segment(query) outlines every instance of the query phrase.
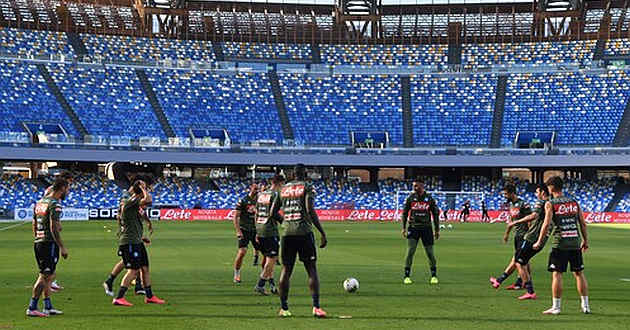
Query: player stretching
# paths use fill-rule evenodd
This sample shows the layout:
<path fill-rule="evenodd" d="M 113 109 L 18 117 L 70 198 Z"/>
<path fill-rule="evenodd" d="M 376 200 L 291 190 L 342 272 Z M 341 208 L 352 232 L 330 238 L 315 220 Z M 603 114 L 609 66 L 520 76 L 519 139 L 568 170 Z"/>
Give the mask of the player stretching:
<path fill-rule="evenodd" d="M 53 308 L 50 298 L 50 287 L 56 271 L 56 267 L 60 252 L 65 260 L 68 256 L 68 252 L 61 238 L 60 233 L 62 229 L 60 221 L 62 209 L 59 202 L 65 199 L 68 192 L 68 184 L 66 180 L 62 179 L 57 179 L 52 186 L 52 194 L 48 197 L 44 197 L 36 203 L 34 211 L 35 217 L 33 224 L 33 232 L 35 237 L 34 244 L 35 257 L 39 268 L 39 275 L 33 287 L 32 296 L 26 315 L 36 317 L 46 317 L 50 315 L 59 315 L 64 313 Z M 44 309 L 42 313 L 38 309 L 38 302 L 43 292 L 45 297 L 44 302 Z"/>
<path fill-rule="evenodd" d="M 524 283 L 527 293 L 519 297 L 520 300 L 533 299 L 537 298 L 534 289 L 530 271 L 529 262 L 540 250 L 533 249 L 533 245 L 537 240 L 539 236 L 545 216 L 545 211 L 544 206 L 549 197 L 549 193 L 547 187 L 541 183 L 536 189 L 537 202 L 532 213 L 519 220 L 512 222 L 508 225 L 510 227 L 524 223 L 531 223 L 529 229 L 525 235 L 522 245 L 515 255 L 516 266 L 520 277 Z M 543 246 L 546 241 L 546 236 L 542 243 Z"/>
<path fill-rule="evenodd" d="M 67 181 L 69 187 L 72 185 L 73 181 L 73 177 L 71 173 L 67 171 L 63 171 L 62 173 L 57 176 L 57 179 L 62 179 Z M 59 285 L 56 279 L 56 274 L 53 274 L 52 280 L 51 284 L 49 288 L 52 292 L 57 292 L 64 289 L 61 285 Z M 45 190 L 44 197 L 51 197 L 53 192 L 52 185 Z"/>
<path fill-rule="evenodd" d="M 151 197 L 146 190 L 146 184 L 140 180 L 136 180 L 132 186 L 132 196 L 124 203 L 121 217 L 123 230 L 120 236 L 119 247 L 119 255 L 121 255 L 127 272 L 122 281 L 118 294 L 112 303 L 115 305 L 128 306 L 133 306 L 124 297 L 130 283 L 137 275 L 138 271 L 141 271 L 146 296 L 145 303 L 164 304 L 164 301 L 153 295 L 151 286 L 148 256 L 146 249 L 143 243 L 150 240 L 143 238 L 142 217 L 140 209 L 151 201 Z"/>
<path fill-rule="evenodd" d="M 234 225 L 238 242 L 238 249 L 234 264 L 234 283 L 241 283 L 241 278 L 240 273 L 244 257 L 245 257 L 250 241 L 255 250 L 258 250 L 258 245 L 255 238 L 256 234 L 255 219 L 256 202 L 258 191 L 258 186 L 255 184 L 251 184 L 249 193 L 239 201 L 236 207 L 234 218 Z"/>
<path fill-rule="evenodd" d="M 320 248 L 324 248 L 327 244 L 326 235 L 320 223 L 314 208 L 314 192 L 312 186 L 306 183 L 306 170 L 304 165 L 299 164 L 294 167 L 295 179 L 282 187 L 280 195 L 281 208 L 284 212 L 282 226 L 284 230 L 282 234 L 281 246 L 282 270 L 279 285 L 279 290 L 281 305 L 279 316 L 284 317 L 292 317 L 288 305 L 288 298 L 290 282 L 297 254 L 303 263 L 309 279 L 308 283 L 312 298 L 313 306 L 313 316 L 320 318 L 326 317 L 326 312 L 320 308 L 319 296 L 320 286 L 316 264 L 316 252 L 315 239 L 312 230 L 313 224 L 321 234 L 321 241 Z M 274 208 L 272 214 L 277 213 Z"/>
<path fill-rule="evenodd" d="M 108 277 L 103 283 L 103 287 L 106 295 L 114 297 L 113 284 L 114 280 L 122 271 L 126 267 L 121 259 L 113 268 Z M 124 203 L 128 200 L 132 191 L 131 186 L 130 189 L 126 191 L 123 191 L 123 196 L 121 199 L 118 213 L 117 218 L 117 222 L 119 229 L 117 234 L 119 237 L 124 229 L 121 220 L 121 215 L 122 217 Z M 134 291 L 136 295 L 145 295 L 145 291 L 142 285 L 141 272 L 138 272 L 135 279 L 135 289 Z M 141 214 L 142 218 L 147 224 L 148 229 L 150 234 L 153 234 L 153 229 L 152 224 L 145 211 L 141 208 Z"/>
<path fill-rule="evenodd" d="M 579 204 L 574 200 L 563 195 L 562 191 L 564 183 L 560 177 L 556 176 L 550 178 L 545 182 L 551 195 L 551 200 L 545 203 L 545 219 L 537 241 L 534 245 L 533 249 L 541 249 L 547 234 L 548 229 L 552 224 L 554 237 L 548 265 L 548 271 L 552 272 L 552 307 L 542 313 L 556 315 L 561 312 L 562 276 L 567 269 L 568 262 L 571 266 L 571 270 L 575 275 L 577 290 L 581 297 L 581 309 L 583 313 L 590 314 L 591 312 L 588 300 L 588 286 L 586 278 L 583 272 L 584 266 L 582 253 L 588 249 L 588 242 L 587 227 Z"/>
<path fill-rule="evenodd" d="M 521 199 L 516 194 L 516 187 L 512 184 L 506 184 L 503 190 L 503 193 L 508 202 L 510 213 L 510 220 L 508 224 L 516 220 L 521 219 L 532 213 L 530 207 Z M 513 226 L 508 226 L 504 234 L 503 239 L 504 243 L 507 243 L 511 229 L 515 226 L 514 243 L 515 256 L 517 255 L 523 243 L 523 237 L 529 228 L 527 223 L 520 223 Z M 513 256 L 509 264 L 502 274 L 497 278 L 491 277 L 490 282 L 493 288 L 497 289 L 501 284 L 504 281 L 513 273 L 516 268 L 515 258 Z M 523 288 L 523 280 L 519 277 L 515 283 L 506 288 L 508 290 L 519 290 Z M 527 265 L 527 270 L 531 275 L 531 271 L 529 265 Z"/>
<path fill-rule="evenodd" d="M 265 291 L 265 284 L 268 280 L 270 287 L 271 294 L 277 294 L 278 292 L 273 279 L 274 269 L 278 256 L 280 248 L 279 241 L 278 222 L 282 220 L 277 213 L 272 214 L 271 211 L 278 208 L 275 204 L 279 204 L 279 193 L 284 183 L 284 179 L 281 175 L 277 175 L 272 178 L 272 185 L 265 191 L 258 194 L 256 209 L 256 240 L 265 259 L 259 281 L 254 290 L 263 295 L 268 295 Z"/>
<path fill-rule="evenodd" d="M 416 179 L 413 184 L 413 193 L 406 198 L 402 216 L 402 236 L 407 239 L 408 249 L 405 262 L 404 277 L 403 284 L 412 284 L 413 282 L 410 277 L 413 260 L 419 240 L 421 239 L 429 262 L 431 273 L 430 284 L 438 284 L 436 260 L 433 248 L 435 240 L 439 239 L 439 216 L 440 212 L 435 200 L 424 189 L 424 184 L 422 180 Z M 433 221 L 435 232 L 432 230 L 431 223 Z M 409 227 L 407 230 L 407 223 L 409 220 Z"/>

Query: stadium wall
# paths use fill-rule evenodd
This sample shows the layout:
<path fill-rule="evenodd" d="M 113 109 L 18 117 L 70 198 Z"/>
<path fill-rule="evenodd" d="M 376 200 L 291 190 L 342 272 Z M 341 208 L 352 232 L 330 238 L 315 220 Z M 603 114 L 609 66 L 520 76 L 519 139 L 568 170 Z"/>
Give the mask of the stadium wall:
<path fill-rule="evenodd" d="M 560 168 L 575 167 L 597 167 L 630 166 L 630 157 L 621 154 L 617 155 L 600 154 L 596 155 L 485 155 L 408 155 L 386 154 L 353 155 L 341 154 L 306 154 L 296 153 L 290 154 L 268 153 L 202 152 L 168 151 L 145 151 L 96 149 L 64 149 L 60 153 L 58 148 L 53 149 L 25 147 L 0 147 L 0 160 L 63 161 L 106 162 L 116 161 L 125 162 L 140 162 L 162 164 L 166 163 L 174 164 L 221 165 L 229 164 L 234 165 L 249 165 L 253 164 L 264 165 L 287 166 L 302 163 L 308 166 L 331 166 L 356 167 L 360 166 L 381 167 L 413 167 L 421 165 L 427 167 L 451 167 L 455 164 L 459 167 L 556 167 Z"/>

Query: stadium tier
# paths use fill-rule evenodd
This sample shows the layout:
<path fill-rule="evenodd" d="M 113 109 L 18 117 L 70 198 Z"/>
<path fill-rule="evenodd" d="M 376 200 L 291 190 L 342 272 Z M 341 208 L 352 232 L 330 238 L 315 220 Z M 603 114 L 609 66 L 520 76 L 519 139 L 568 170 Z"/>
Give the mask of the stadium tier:
<path fill-rule="evenodd" d="M 351 131 L 380 131 L 389 133 L 391 143 L 395 145 L 402 145 L 402 128 L 400 78 L 373 76 L 335 76 L 328 78 L 312 78 L 297 74 L 287 74 L 280 77 L 281 88 L 289 118 L 294 128 L 296 140 L 311 144 L 349 144 Z"/>
<path fill-rule="evenodd" d="M 557 144 L 578 144 L 603 145 L 610 144 L 613 140 L 630 94 L 630 81 L 626 72 L 618 71 L 600 75 L 587 75 L 571 73 L 561 74 L 528 74 L 510 75 L 507 85 L 502 141 L 503 145 L 510 145 L 518 131 L 553 131 L 557 133 Z"/>
<path fill-rule="evenodd" d="M 68 41 L 67 37 L 65 33 L 48 31 L 39 31 L 19 29 L 0 27 L 0 54 L 5 54 L 29 56 L 60 55 L 59 54 L 73 55 L 74 52 Z"/>
<path fill-rule="evenodd" d="M 630 212 L 630 193 L 626 193 L 622 199 L 617 206 L 615 210 L 615 211 L 620 212 Z"/>
<path fill-rule="evenodd" d="M 124 36 L 113 36 L 82 34 L 81 38 L 90 56 L 101 56 L 108 60 L 133 62 L 144 61 L 173 60 L 188 60 L 210 62 L 214 61 L 215 57 L 211 42 L 188 40 L 167 39 L 155 38 L 144 38 Z"/>
<path fill-rule="evenodd" d="M 625 56 L 630 55 L 630 40 L 626 39 L 614 39 L 608 41 L 608 46 L 605 51 L 605 55 L 618 56 Z"/>
<path fill-rule="evenodd" d="M 0 61 L 0 84 L 2 88 L 0 92 L 0 131 L 24 132 L 23 122 L 42 122 L 54 124 L 61 124 L 69 135 L 78 136 L 78 133 L 55 97 L 51 92 L 36 66 L 15 61 Z"/>
<path fill-rule="evenodd" d="M 410 144 L 420 147 L 448 145 L 467 146 L 489 146 L 494 129 L 500 128 L 500 145 L 511 146 L 518 131 L 554 131 L 557 145 L 587 145 L 610 146 L 614 142 L 630 97 L 630 80 L 626 71 L 618 70 L 602 73 L 530 73 L 510 72 L 505 81 L 492 74 L 473 74 L 466 76 L 411 75 L 409 90 L 405 89 L 402 75 L 342 74 L 320 77 L 302 73 L 275 73 L 273 65 L 261 66 L 273 72 L 239 72 L 228 75 L 205 71 L 103 66 L 50 63 L 45 64 L 54 81 L 46 83 L 45 76 L 34 64 L 4 60 L 0 64 L 3 85 L 9 87 L 2 90 L 0 132 L 24 132 L 22 122 L 33 121 L 62 125 L 69 135 L 81 137 L 70 116 L 74 112 L 87 131 L 80 133 L 97 136 L 154 137 L 165 140 L 170 125 L 178 137 L 190 137 L 190 128 L 226 129 L 233 140 L 243 144 L 268 139 L 282 145 L 289 130 L 298 143 L 317 145 L 350 145 L 350 132 L 388 132 L 391 146 Z M 428 65 L 441 68 L 448 64 L 449 45 L 374 45 L 302 44 L 259 42 L 218 42 L 214 45 L 208 41 L 102 35 L 83 33 L 72 38 L 61 32 L 0 28 L 0 53 L 25 56 L 63 54 L 70 56 L 87 51 L 88 56 L 123 62 L 150 62 L 158 60 L 216 62 L 217 52 L 227 60 L 281 61 L 370 67 L 388 65 Z M 592 64 L 597 42 L 589 41 L 469 44 L 462 45 L 462 63 L 465 68 L 502 64 L 526 64 L 532 67 L 547 64 Z M 626 39 L 614 39 L 607 42 L 604 54 L 622 56 L 630 53 L 630 42 Z M 410 106 L 411 128 L 410 141 L 403 141 L 406 103 Z M 505 99 L 503 121 L 496 124 L 495 109 Z M 149 85 L 141 83 L 137 69 L 147 73 Z M 63 108 L 60 102 L 65 98 L 69 107 Z M 54 97 L 57 87 L 62 97 Z M 156 101 L 148 98 L 155 91 Z M 85 16 L 72 14 L 74 19 Z M 19 117 L 12 110 L 20 110 Z"/>
<path fill-rule="evenodd" d="M 567 64 L 580 64 L 587 65 L 592 63 L 593 53 L 596 43 L 593 39 L 586 41 L 545 42 L 490 44 L 467 44 L 463 46 L 462 60 L 462 64 L 468 68 L 476 66 L 487 66 L 501 64 L 526 64 L 531 65 L 554 64 L 562 63 Z"/>
<path fill-rule="evenodd" d="M 280 123 L 268 76 L 263 73 L 244 73 L 231 76 L 225 76 L 203 72 L 196 73 L 162 70 L 150 70 L 149 79 L 169 121 L 178 136 L 190 137 L 189 128 L 218 129 L 226 129 L 233 141 L 247 142 L 257 140 L 274 140 L 279 142 L 283 140 Z"/>
<path fill-rule="evenodd" d="M 322 63 L 337 65 L 361 65 L 365 66 L 384 65 L 442 65 L 447 63 L 447 47 L 443 45 L 321 45 L 321 51 Z"/>
<path fill-rule="evenodd" d="M 310 45 L 306 44 L 269 43 L 253 43 L 225 42 L 223 45 L 223 53 L 226 58 L 231 59 L 263 59 L 286 60 L 299 60 L 312 61 L 312 50 Z"/>
<path fill-rule="evenodd" d="M 596 212 L 603 212 L 611 201 L 614 195 L 613 189 L 616 183 L 616 178 L 609 178 L 595 181 L 586 181 L 570 179 L 566 181 L 565 192 L 566 195 L 576 199 L 585 210 Z M 484 192 L 486 202 L 488 209 L 499 209 L 504 208 L 505 200 L 501 191 L 506 182 L 505 180 L 497 180 L 493 181 L 483 177 L 463 177 L 462 188 L 463 191 L 479 192 Z M 537 200 L 533 189 L 528 189 L 529 183 L 521 180 L 511 179 L 510 181 L 516 184 L 517 190 L 517 195 L 532 206 Z M 462 194 L 457 196 L 456 205 L 462 205 L 466 199 L 471 199 L 472 205 L 479 205 L 480 201 L 473 198 L 475 197 Z"/>
<path fill-rule="evenodd" d="M 164 138 L 166 137 L 133 70 L 128 68 L 85 68 L 66 65 L 50 65 L 48 67 L 51 75 L 70 105 L 77 114 L 91 135 L 116 136 L 125 136 L 136 138 L 143 136 Z"/>
<path fill-rule="evenodd" d="M 490 132 L 492 128 L 492 119 L 494 108 L 495 90 L 497 79 L 492 76 L 475 76 L 468 78 L 431 77 L 416 77 L 411 80 L 411 105 L 413 114 L 414 142 L 418 145 L 487 145 L 490 141 Z"/>
<path fill-rule="evenodd" d="M 246 194 L 250 180 L 242 178 L 229 178 L 213 179 L 207 184 L 193 179 L 168 177 L 158 179 L 153 188 L 153 204 L 175 206 L 183 208 L 230 209 Z M 345 180 L 324 179 L 312 181 L 316 192 L 315 206 L 319 209 L 352 209 L 391 210 L 402 207 L 404 200 L 412 188 L 412 182 L 390 179 L 378 181 L 378 189 L 363 189 L 357 180 Z M 477 194 L 466 194 L 465 192 L 483 192 L 488 209 L 495 210 L 505 209 L 505 199 L 501 192 L 506 180 L 492 181 L 484 177 L 472 176 L 463 177 L 461 193 L 451 195 L 443 193 L 443 182 L 438 176 L 425 176 L 424 180 L 427 191 L 439 191 L 432 194 L 441 209 L 460 209 L 465 201 L 470 200 L 472 209 L 481 209 L 481 196 Z M 70 193 L 64 202 L 64 206 L 80 208 L 117 208 L 122 191 L 120 187 L 103 177 L 95 174 L 77 173 Z M 603 212 L 614 196 L 613 188 L 616 182 L 616 177 L 594 181 L 568 180 L 566 194 L 578 201 L 585 211 Z M 18 176 L 5 174 L 0 181 L 0 207 L 10 210 L 28 207 L 44 192 L 45 185 Z M 526 181 L 510 180 L 517 184 L 517 195 L 533 206 L 537 199 Z M 618 205 L 616 211 L 630 211 L 630 194 L 626 194 Z"/>

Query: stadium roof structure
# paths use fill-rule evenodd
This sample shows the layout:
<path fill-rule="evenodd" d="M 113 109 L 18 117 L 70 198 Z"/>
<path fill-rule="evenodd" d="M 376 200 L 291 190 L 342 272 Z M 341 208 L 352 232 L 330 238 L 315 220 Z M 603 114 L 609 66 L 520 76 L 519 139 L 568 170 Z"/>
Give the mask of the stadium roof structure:
<path fill-rule="evenodd" d="M 453 44 L 495 42 L 517 42 L 553 40 L 607 39 L 630 36 L 630 17 L 627 13 L 630 0 L 540 0 L 519 2 L 494 0 L 461 1 L 359 0 L 232 1 L 178 0 L 0 0 L 0 26 L 63 31 L 75 33 L 113 34 L 134 36 L 223 41 L 253 42 L 403 44 L 432 43 Z"/>

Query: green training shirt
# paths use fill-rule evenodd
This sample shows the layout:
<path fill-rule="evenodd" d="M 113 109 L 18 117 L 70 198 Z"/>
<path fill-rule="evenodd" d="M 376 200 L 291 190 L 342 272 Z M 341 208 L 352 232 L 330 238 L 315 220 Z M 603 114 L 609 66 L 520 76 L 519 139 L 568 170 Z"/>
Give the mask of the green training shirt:
<path fill-rule="evenodd" d="M 34 211 L 36 223 L 35 243 L 50 242 L 54 242 L 51 229 L 51 223 L 60 221 L 62 210 L 61 206 L 57 200 L 51 197 L 44 197 L 35 204 Z"/>
<path fill-rule="evenodd" d="M 403 221 L 408 220 L 408 226 L 411 228 L 422 228 L 431 227 L 432 221 L 432 216 L 436 221 L 434 222 L 439 222 L 439 210 L 436 202 L 429 193 L 425 192 L 421 195 L 419 195 L 415 192 L 411 193 L 405 201 L 403 212 Z M 440 228 L 435 223 L 436 230 Z"/>
<path fill-rule="evenodd" d="M 285 184 L 282 188 L 280 194 L 280 198 L 281 208 L 284 213 L 282 226 L 283 230 L 282 236 L 305 236 L 312 232 L 312 218 L 317 216 L 314 209 L 314 191 L 311 185 L 303 181 L 296 180 Z M 309 201 L 310 209 L 307 209 L 307 200 Z"/>
<path fill-rule="evenodd" d="M 278 203 L 279 193 L 276 191 L 270 189 L 260 193 L 259 192 L 256 207 L 256 231 L 258 236 L 263 237 L 272 237 L 279 236 L 278 227 L 278 221 L 277 214 L 272 214 L 274 203 Z"/>
<path fill-rule="evenodd" d="M 519 198 L 514 202 L 510 201 L 509 206 L 510 215 L 511 221 L 515 221 L 520 219 L 532 213 L 531 209 L 527 203 L 523 200 Z M 520 223 L 515 226 L 515 237 L 522 237 L 528 232 L 529 228 L 528 223 Z"/>
<path fill-rule="evenodd" d="M 134 244 L 142 244 L 142 237 L 143 231 L 142 220 L 140 212 L 140 199 L 137 195 L 124 201 L 122 209 L 121 221 L 122 227 L 121 234 L 119 240 L 119 245 Z"/>
<path fill-rule="evenodd" d="M 581 248 L 581 239 L 579 227 L 579 206 L 576 201 L 563 195 L 562 197 L 551 199 L 551 203 L 553 208 L 553 248 L 563 250 L 576 250 Z"/>
<path fill-rule="evenodd" d="M 236 206 L 236 210 L 240 211 L 239 224 L 240 229 L 244 231 L 255 232 L 256 230 L 255 222 L 256 208 L 256 196 L 252 197 L 248 194 L 238 202 Z"/>
<path fill-rule="evenodd" d="M 527 232 L 524 237 L 525 240 L 531 243 L 536 243 L 540 234 L 541 229 L 545 219 L 545 208 L 544 206 L 546 202 L 545 200 L 538 200 L 534 207 L 533 212 L 537 214 L 537 218 L 531 224 Z M 541 248 L 545 246 L 548 236 L 550 229 L 546 234 L 544 239 L 543 239 Z"/>

